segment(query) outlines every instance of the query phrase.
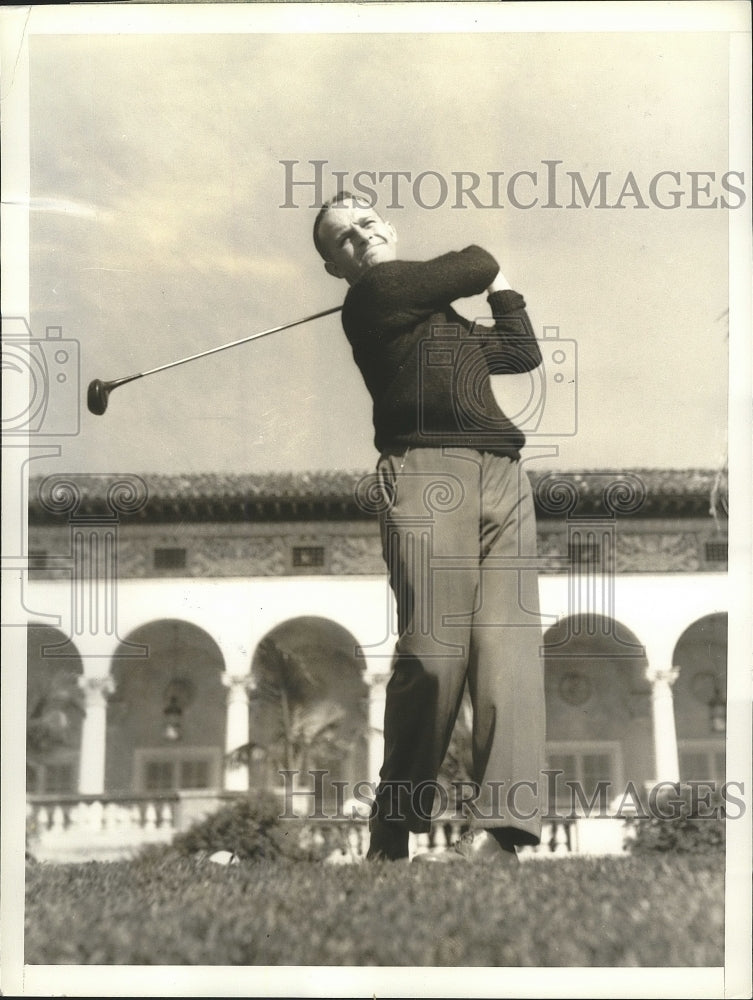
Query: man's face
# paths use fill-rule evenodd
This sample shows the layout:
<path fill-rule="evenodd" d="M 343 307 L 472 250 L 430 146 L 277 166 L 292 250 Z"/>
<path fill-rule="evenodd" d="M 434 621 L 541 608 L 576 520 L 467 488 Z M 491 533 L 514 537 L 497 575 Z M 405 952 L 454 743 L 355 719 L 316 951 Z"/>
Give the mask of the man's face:
<path fill-rule="evenodd" d="M 326 255 L 325 267 L 329 273 L 338 278 L 344 278 L 351 285 L 370 267 L 378 263 L 395 260 L 397 239 L 395 229 L 380 217 L 376 211 L 355 200 L 348 199 L 333 206 L 326 212 L 319 226 L 319 238 Z"/>

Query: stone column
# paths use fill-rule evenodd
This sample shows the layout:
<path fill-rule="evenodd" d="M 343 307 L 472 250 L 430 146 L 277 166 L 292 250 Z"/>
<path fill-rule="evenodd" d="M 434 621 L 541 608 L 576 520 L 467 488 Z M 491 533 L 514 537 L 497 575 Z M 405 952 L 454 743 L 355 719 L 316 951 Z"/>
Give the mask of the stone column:
<path fill-rule="evenodd" d="M 113 693 L 115 685 L 111 676 L 83 676 L 78 679 L 85 696 L 85 715 L 82 728 L 79 778 L 79 792 L 83 794 L 103 794 L 105 786 L 106 709 L 108 696 Z"/>
<path fill-rule="evenodd" d="M 373 672 L 367 671 L 364 676 L 369 689 L 368 720 L 368 781 L 378 782 L 383 759 L 384 747 L 384 723 L 386 688 L 391 672 L 383 669 Z"/>
<path fill-rule="evenodd" d="M 249 739 L 249 718 L 248 691 L 252 678 L 246 673 L 241 674 L 226 672 L 222 676 L 223 684 L 228 688 L 227 701 L 226 734 L 225 749 L 226 754 L 248 743 Z M 248 765 L 244 763 L 231 766 L 226 762 L 224 769 L 223 783 L 225 790 L 240 791 L 247 791 L 249 787 L 249 772 Z"/>
<path fill-rule="evenodd" d="M 679 675 L 679 670 L 676 666 L 668 669 L 649 669 L 648 676 L 652 686 L 652 708 L 655 761 L 655 776 L 657 781 L 678 782 L 680 777 L 678 752 L 672 690 L 672 685 Z"/>

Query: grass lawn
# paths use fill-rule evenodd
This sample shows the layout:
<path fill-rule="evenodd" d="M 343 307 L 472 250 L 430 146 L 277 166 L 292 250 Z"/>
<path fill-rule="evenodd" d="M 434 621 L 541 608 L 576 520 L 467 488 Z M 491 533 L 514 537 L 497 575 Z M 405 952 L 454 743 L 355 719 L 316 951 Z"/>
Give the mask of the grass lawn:
<path fill-rule="evenodd" d="M 567 858 L 526 862 L 511 874 L 492 865 L 432 866 L 405 864 L 329 866 L 308 862 L 250 862 L 224 867 L 166 852 L 127 862 L 62 865 L 32 864 L 27 869 L 25 960 L 26 964 L 394 966 L 606 966 L 719 966 L 723 964 L 724 855 L 673 855 L 615 858 Z"/>

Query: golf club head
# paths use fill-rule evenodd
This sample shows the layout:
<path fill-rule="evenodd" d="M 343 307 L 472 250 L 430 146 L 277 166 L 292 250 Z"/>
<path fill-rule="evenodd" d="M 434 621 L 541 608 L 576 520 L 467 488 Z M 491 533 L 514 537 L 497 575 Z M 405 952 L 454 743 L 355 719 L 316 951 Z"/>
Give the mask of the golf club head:
<path fill-rule="evenodd" d="M 87 394 L 87 405 L 90 412 L 95 415 L 103 415 L 107 408 L 110 390 L 110 385 L 96 378 L 89 384 Z"/>

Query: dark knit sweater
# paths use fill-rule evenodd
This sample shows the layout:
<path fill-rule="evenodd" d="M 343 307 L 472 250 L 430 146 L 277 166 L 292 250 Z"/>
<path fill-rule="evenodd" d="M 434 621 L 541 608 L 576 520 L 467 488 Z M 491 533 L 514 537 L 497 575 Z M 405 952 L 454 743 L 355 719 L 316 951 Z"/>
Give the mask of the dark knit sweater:
<path fill-rule="evenodd" d="M 451 301 L 483 293 L 499 271 L 494 258 L 478 246 L 471 246 L 426 262 L 393 261 L 372 265 L 349 290 L 343 306 L 342 323 L 358 365 L 372 398 L 376 449 L 381 453 L 401 453 L 410 447 L 464 446 L 517 458 L 525 441 L 524 434 L 505 415 L 494 398 L 489 381 L 489 374 L 520 373 L 536 368 L 543 360 L 520 294 L 511 290 L 495 292 L 487 296 L 495 326 L 474 327 L 451 308 Z"/>

